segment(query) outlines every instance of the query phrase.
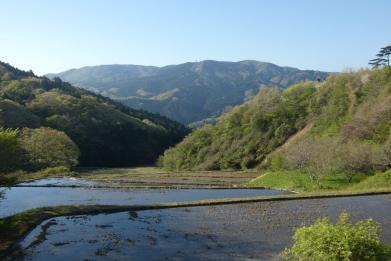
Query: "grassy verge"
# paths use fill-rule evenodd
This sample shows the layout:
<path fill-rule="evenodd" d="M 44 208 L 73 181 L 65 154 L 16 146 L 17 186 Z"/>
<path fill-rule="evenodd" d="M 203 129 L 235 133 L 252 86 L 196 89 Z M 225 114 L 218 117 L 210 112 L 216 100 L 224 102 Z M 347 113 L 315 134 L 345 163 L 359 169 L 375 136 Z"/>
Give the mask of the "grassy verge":
<path fill-rule="evenodd" d="M 309 192 L 316 193 L 314 192 L 335 191 L 363 191 L 361 190 L 372 191 L 391 189 L 391 170 L 370 176 L 366 175 L 356 175 L 349 183 L 344 175 L 340 174 L 324 177 L 322 181 L 322 189 L 304 173 L 297 171 L 282 171 L 268 172 L 257 178 L 249 182 L 249 187 L 264 187 L 277 188 L 304 193 Z"/>
<path fill-rule="evenodd" d="M 230 198 L 184 202 L 170 203 L 166 203 L 151 205 L 112 206 L 107 205 L 75 206 L 63 206 L 39 208 L 22 212 L 12 216 L 0 219 L 0 258 L 9 254 L 16 249 L 16 243 L 40 223 L 47 219 L 60 216 L 81 215 L 104 213 L 111 213 L 129 211 L 135 211 L 159 209 L 186 207 L 208 206 L 217 205 L 244 203 L 295 200 L 303 200 L 334 197 L 345 197 L 369 195 L 391 194 L 391 189 L 377 189 L 377 191 L 371 191 L 351 192 L 351 191 L 306 193 L 300 194 L 291 194 L 275 196 L 264 196 L 244 198 Z"/>

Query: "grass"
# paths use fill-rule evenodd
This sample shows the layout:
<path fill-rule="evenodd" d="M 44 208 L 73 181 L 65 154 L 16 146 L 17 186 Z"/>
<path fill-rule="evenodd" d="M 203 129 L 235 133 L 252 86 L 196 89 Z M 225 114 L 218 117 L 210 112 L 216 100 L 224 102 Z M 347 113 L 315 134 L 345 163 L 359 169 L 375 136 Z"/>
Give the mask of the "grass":
<path fill-rule="evenodd" d="M 354 190 L 370 189 L 379 188 L 390 188 L 391 186 L 391 169 L 383 173 L 379 173 L 373 176 L 371 176 L 367 178 L 361 182 L 354 184 L 349 187 L 349 189 Z"/>
<path fill-rule="evenodd" d="M 371 176 L 360 174 L 354 176 L 351 182 L 348 182 L 346 178 L 343 174 L 337 174 L 324 177 L 321 182 L 322 186 L 321 188 L 304 173 L 299 171 L 280 171 L 268 172 L 249 182 L 249 187 L 259 187 L 278 188 L 303 193 L 311 192 L 334 191 L 351 191 L 370 190 L 375 191 L 381 189 L 391 189 L 391 169 L 383 173 L 378 173 Z"/>

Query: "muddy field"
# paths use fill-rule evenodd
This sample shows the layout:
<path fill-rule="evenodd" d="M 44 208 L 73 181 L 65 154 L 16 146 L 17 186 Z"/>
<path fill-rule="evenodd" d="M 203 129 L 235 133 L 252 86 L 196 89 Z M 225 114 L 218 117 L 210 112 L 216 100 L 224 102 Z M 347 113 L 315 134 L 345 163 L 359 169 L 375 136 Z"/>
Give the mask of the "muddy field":
<path fill-rule="evenodd" d="M 54 218 L 44 222 L 29 234 L 21 243 L 24 254 L 24 259 L 29 260 L 274 260 L 278 258 L 278 253 L 291 244 L 291 238 L 294 228 L 301 225 L 312 223 L 317 217 L 330 216 L 335 220 L 342 211 L 348 211 L 351 215 L 353 220 L 372 218 L 381 223 L 383 227 L 382 237 L 387 243 L 391 243 L 391 194 L 380 196 L 368 196 L 288 201 L 238 204 L 209 207 L 200 207 L 143 211 L 112 214 L 102 214 L 91 216 L 78 216 Z"/>
<path fill-rule="evenodd" d="M 249 181 L 259 176 L 260 172 L 245 172 L 211 171 L 189 172 L 167 172 L 161 169 L 152 167 L 145 167 L 141 168 L 107 169 L 89 170 L 91 169 L 80 169 L 78 173 L 79 178 L 103 182 L 107 185 L 127 187 L 199 187 L 239 187 L 246 186 Z"/>

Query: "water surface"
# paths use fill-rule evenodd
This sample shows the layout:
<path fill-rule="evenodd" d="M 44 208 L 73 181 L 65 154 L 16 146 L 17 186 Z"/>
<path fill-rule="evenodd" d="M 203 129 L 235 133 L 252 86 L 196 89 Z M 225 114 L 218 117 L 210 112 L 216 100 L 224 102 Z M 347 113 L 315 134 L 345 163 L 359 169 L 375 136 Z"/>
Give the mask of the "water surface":
<path fill-rule="evenodd" d="M 26 260 L 191 260 L 278 260 L 278 253 L 291 244 L 291 238 L 295 227 L 312 223 L 319 217 L 329 216 L 335 221 L 342 211 L 348 211 L 354 220 L 366 219 L 372 217 L 383 226 L 382 236 L 386 243 L 391 244 L 391 195 L 338 198 L 251 203 L 202 207 L 125 212 L 113 214 L 102 214 L 90 216 L 77 216 L 53 218 L 41 224 L 46 228 L 46 235 L 40 225 L 34 230 L 21 242 L 21 246 L 24 250 Z M 44 235 L 45 240 L 37 242 L 37 235 Z"/>
<path fill-rule="evenodd" d="M 68 205 L 93 205 L 97 204 L 106 205 L 130 205 L 151 204 L 171 202 L 188 201 L 209 199 L 230 198 L 262 196 L 269 196 L 282 194 L 286 193 L 278 190 L 258 189 L 131 189 L 109 188 L 77 187 L 56 187 L 57 181 L 37 181 L 27 186 L 22 187 L 0 188 L 0 194 L 3 194 L 0 198 L 0 218 L 30 209 L 49 206 Z M 50 183 L 51 185 L 47 187 L 39 187 L 48 185 Z"/>

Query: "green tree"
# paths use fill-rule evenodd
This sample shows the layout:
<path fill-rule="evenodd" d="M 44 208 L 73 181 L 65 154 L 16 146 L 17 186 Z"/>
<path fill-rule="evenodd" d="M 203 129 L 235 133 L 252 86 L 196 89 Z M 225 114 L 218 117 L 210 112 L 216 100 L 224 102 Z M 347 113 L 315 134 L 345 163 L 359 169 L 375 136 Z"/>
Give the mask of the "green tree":
<path fill-rule="evenodd" d="M 17 139 L 19 131 L 17 130 L 0 128 L 0 172 L 5 172 L 9 171 L 14 170 L 19 166 L 19 162 L 20 148 L 19 148 Z"/>
<path fill-rule="evenodd" d="M 79 150 L 73 141 L 64 133 L 50 128 L 29 129 L 25 128 L 22 132 L 19 139 L 21 146 L 25 152 L 25 155 L 27 159 L 27 168 L 32 169 L 40 169 L 48 167 L 56 167 L 60 166 L 71 167 L 78 164 Z"/>

